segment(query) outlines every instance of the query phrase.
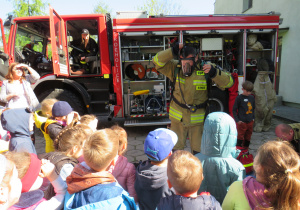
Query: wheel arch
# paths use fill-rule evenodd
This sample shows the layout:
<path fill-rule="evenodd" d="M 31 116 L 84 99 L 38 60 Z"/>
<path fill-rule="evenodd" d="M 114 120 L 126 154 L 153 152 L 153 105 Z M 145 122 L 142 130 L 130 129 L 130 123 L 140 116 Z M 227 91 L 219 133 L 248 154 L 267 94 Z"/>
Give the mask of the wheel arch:
<path fill-rule="evenodd" d="M 57 79 L 55 80 L 46 80 L 42 82 L 39 83 L 34 89 L 34 91 L 37 97 L 39 98 L 39 94 L 40 95 L 45 91 L 51 89 L 65 89 L 71 91 L 78 96 L 84 105 L 85 108 L 87 113 L 90 113 L 90 97 L 88 93 L 84 87 L 77 82 L 72 80 L 66 79 Z"/>

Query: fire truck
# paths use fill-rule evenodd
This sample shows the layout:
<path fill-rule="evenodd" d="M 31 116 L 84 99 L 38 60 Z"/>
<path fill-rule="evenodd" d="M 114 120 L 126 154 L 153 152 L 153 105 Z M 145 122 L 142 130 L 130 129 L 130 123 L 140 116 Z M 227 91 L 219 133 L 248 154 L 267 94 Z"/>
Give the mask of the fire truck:
<path fill-rule="evenodd" d="M 191 16 L 147 16 L 146 12 L 136 13 L 118 13 L 117 17 L 112 21 L 109 14 L 65 15 L 60 16 L 50 5 L 50 16 L 26 17 L 20 17 L 5 22 L 3 26 L 10 27 L 10 32 L 7 45 L 5 39 L 2 20 L 0 19 L 3 42 L 3 51 L 0 51 L 0 76 L 5 77 L 9 63 L 20 62 L 29 64 L 42 76 L 32 87 L 40 102 L 46 98 L 55 98 L 69 102 L 73 109 L 82 114 L 87 113 L 94 114 L 98 116 L 107 116 L 108 120 L 115 118 L 125 118 L 125 126 L 138 126 L 161 125 L 169 124 L 168 111 L 171 95 L 172 85 L 168 78 L 158 72 L 154 67 L 152 60 L 156 53 L 171 47 L 176 42 L 182 42 L 186 45 L 194 46 L 198 50 L 200 62 L 217 64 L 225 71 L 239 75 L 237 81 L 249 80 L 254 82 L 257 72 L 257 61 L 262 58 L 267 59 L 275 72 L 277 61 L 277 43 L 280 15 L 273 12 L 267 14 L 245 15 L 213 15 Z M 81 64 L 77 62 L 71 51 L 81 50 L 72 45 L 72 41 L 80 39 L 82 29 L 88 29 L 91 38 L 96 41 L 99 50 L 97 54 L 86 58 L 87 71 L 80 75 L 72 74 L 71 70 L 79 69 Z M 221 91 L 211 83 L 209 97 L 210 111 L 228 111 L 228 99 L 230 95 L 229 90 Z"/>

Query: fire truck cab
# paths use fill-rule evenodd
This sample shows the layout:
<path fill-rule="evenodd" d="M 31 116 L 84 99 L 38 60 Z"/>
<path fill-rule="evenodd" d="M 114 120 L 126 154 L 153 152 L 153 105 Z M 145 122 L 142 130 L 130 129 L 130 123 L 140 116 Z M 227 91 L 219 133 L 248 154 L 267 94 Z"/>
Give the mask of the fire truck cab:
<path fill-rule="evenodd" d="M 110 119 L 114 117 L 126 119 L 125 126 L 143 126 L 169 124 L 168 113 L 172 83 L 155 69 L 152 60 L 156 53 L 171 47 L 176 42 L 182 42 L 187 45 L 191 45 L 196 48 L 203 63 L 215 63 L 229 73 L 237 73 L 240 81 L 249 80 L 254 82 L 257 72 L 257 61 L 262 58 L 267 59 L 273 67 L 273 72 L 276 67 L 277 37 L 279 25 L 279 15 L 274 13 L 257 15 L 220 15 L 149 17 L 144 13 L 139 13 L 139 17 L 126 14 L 119 13 L 112 23 L 109 14 L 67 15 L 59 16 L 50 6 L 50 16 L 15 18 L 10 25 L 8 44 L 6 45 L 2 21 L 0 19 L 3 42 L 3 49 L 0 53 L 0 74 L 2 78 L 7 74 L 8 63 L 17 62 L 27 63 L 41 75 L 41 79 L 32 86 L 40 102 L 46 98 L 55 98 L 69 102 L 73 109 L 82 113 L 89 113 L 97 115 L 106 116 Z M 97 43 L 98 50 L 96 54 L 87 58 L 84 65 L 74 54 L 80 55 L 81 51 L 73 44 L 75 40 L 81 40 L 81 29 L 87 29 L 91 38 Z M 222 91 L 212 84 L 209 97 L 211 111 L 228 111 L 228 99 L 230 94 L 228 90 Z M 86 71 L 80 76 L 71 72 L 82 68 L 83 65 Z M 258 46 L 252 45 L 258 42 Z"/>

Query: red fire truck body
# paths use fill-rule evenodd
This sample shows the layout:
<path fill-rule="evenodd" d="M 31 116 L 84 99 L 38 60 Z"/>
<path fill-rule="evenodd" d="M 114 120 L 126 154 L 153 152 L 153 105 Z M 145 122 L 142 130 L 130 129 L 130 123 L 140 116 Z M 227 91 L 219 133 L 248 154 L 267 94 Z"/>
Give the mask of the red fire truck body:
<path fill-rule="evenodd" d="M 257 60 L 262 58 L 270 60 L 276 70 L 277 43 L 279 24 L 279 15 L 275 14 L 249 15 L 221 15 L 126 18 L 118 17 L 111 22 L 109 15 L 94 14 L 82 15 L 67 15 L 59 16 L 50 6 L 50 16 L 30 17 L 15 18 L 11 24 L 8 42 L 6 46 L 3 26 L 1 21 L 1 30 L 4 43 L 3 50 L 0 54 L 0 75 L 3 77 L 7 71 L 8 62 L 24 62 L 29 64 L 39 72 L 42 78 L 33 87 L 39 100 L 53 97 L 69 102 L 73 108 L 81 113 L 89 113 L 106 116 L 110 119 L 114 117 L 127 119 L 124 126 L 138 126 L 168 124 L 168 105 L 170 101 L 171 89 L 170 80 L 155 70 L 152 60 L 156 53 L 171 47 L 174 42 L 180 41 L 187 45 L 193 45 L 199 53 L 202 62 L 217 64 L 230 73 L 237 72 L 241 81 L 248 80 L 255 81 L 257 68 L 256 64 Z M 77 50 L 72 41 L 81 38 L 81 29 L 88 29 L 90 36 L 96 41 L 99 50 L 96 55 L 90 56 L 86 63 L 86 73 L 79 75 L 72 74 L 71 70 L 75 71 L 82 67 L 79 63 L 74 62 L 75 58 L 72 52 Z M 211 103 L 216 105 L 216 110 L 228 111 L 228 91 L 220 91 L 212 85 L 210 97 Z M 250 41 L 259 42 L 262 47 L 257 48 L 251 47 Z"/>

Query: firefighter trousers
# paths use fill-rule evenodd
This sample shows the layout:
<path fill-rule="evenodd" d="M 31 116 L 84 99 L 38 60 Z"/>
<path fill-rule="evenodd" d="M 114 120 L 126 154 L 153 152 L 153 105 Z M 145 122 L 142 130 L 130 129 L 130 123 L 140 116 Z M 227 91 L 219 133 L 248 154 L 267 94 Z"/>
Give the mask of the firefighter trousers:
<path fill-rule="evenodd" d="M 203 124 L 193 126 L 189 125 L 190 126 L 185 125 L 181 122 L 173 120 L 171 120 L 171 127 L 170 129 L 176 133 L 178 137 L 178 141 L 176 145 L 174 146 L 174 150 L 183 150 L 185 146 L 187 137 L 188 135 L 191 147 L 191 151 L 193 154 L 193 151 L 198 152 L 200 152 L 201 147 L 201 143 L 203 130 Z"/>

